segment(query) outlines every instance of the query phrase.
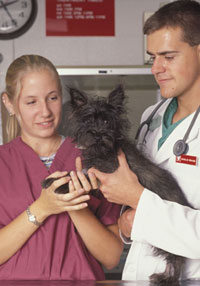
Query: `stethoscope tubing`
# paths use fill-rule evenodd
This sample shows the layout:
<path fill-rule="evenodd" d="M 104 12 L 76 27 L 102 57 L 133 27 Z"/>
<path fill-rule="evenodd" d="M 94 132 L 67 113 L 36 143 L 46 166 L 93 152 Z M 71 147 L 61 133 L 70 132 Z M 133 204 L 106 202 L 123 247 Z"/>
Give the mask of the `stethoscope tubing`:
<path fill-rule="evenodd" d="M 189 126 L 183 138 L 183 139 L 178 140 L 174 145 L 173 150 L 175 156 L 179 156 L 183 154 L 186 154 L 188 151 L 189 150 L 188 145 L 186 142 L 193 127 L 198 116 L 200 112 L 200 106 L 199 106 L 195 113 Z M 136 145 L 142 129 L 145 125 L 147 125 L 147 129 L 143 137 L 143 139 L 142 144 L 147 142 L 146 141 L 145 139 L 147 135 L 147 134 L 149 131 L 150 124 L 154 116 L 158 110 L 163 104 L 167 99 L 165 98 L 161 100 L 161 101 L 152 112 L 144 122 L 142 122 L 138 129 L 136 133 L 135 139 Z"/>
<path fill-rule="evenodd" d="M 145 121 L 141 123 L 141 124 L 138 129 L 135 137 L 135 139 L 136 143 L 138 139 L 142 129 L 146 124 L 147 126 L 147 130 L 144 136 L 143 142 L 144 141 L 149 130 L 149 127 L 152 120 L 155 114 L 167 99 L 165 98 L 161 100 L 161 101 L 156 107 Z"/>

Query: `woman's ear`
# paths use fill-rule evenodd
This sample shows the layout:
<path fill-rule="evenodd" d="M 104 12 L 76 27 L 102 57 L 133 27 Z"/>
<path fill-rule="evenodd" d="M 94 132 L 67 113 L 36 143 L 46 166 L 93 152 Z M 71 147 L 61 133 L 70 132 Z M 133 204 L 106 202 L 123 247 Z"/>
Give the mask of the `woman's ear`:
<path fill-rule="evenodd" d="M 199 58 L 200 60 L 200 43 L 197 47 Z"/>
<path fill-rule="evenodd" d="M 2 96 L 2 101 L 6 108 L 10 116 L 11 116 L 15 114 L 13 105 L 10 101 L 9 97 L 8 97 L 7 93 L 3 92 L 5 93 L 2 93 L 1 98 Z"/>

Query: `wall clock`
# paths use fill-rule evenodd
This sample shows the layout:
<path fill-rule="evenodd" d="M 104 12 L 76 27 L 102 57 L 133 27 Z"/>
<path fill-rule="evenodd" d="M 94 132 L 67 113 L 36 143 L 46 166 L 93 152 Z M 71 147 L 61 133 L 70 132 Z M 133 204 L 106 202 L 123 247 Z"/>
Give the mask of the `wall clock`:
<path fill-rule="evenodd" d="M 22 35 L 23 34 L 30 28 L 34 21 L 36 17 L 37 13 L 37 4 L 36 0 L 0 0 L 0 40 L 7 40 L 16 38 Z"/>

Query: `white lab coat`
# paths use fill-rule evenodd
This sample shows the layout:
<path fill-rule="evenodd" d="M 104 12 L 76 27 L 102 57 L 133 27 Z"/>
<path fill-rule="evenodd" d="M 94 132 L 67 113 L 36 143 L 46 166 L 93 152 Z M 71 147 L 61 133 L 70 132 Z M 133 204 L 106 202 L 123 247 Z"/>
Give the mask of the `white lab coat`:
<path fill-rule="evenodd" d="M 162 134 L 162 121 L 159 127 L 152 131 L 149 131 L 146 140 L 146 145 L 145 149 L 150 158 L 160 166 L 169 170 L 177 180 L 189 202 L 195 209 L 182 206 L 176 203 L 162 200 L 159 196 L 146 189 L 140 199 L 133 224 L 131 236 L 132 243 L 125 265 L 122 277 L 123 280 L 148 280 L 149 274 L 164 272 L 166 263 L 161 257 L 157 257 L 153 254 L 152 245 L 172 253 L 183 256 L 188 258 L 181 274 L 181 279 L 200 279 L 200 183 L 200 115 L 198 116 L 187 140 L 189 147 L 188 155 L 196 156 L 198 161 L 196 166 L 180 163 L 176 163 L 175 156 L 173 153 L 173 147 L 176 141 L 183 138 L 193 117 L 194 113 L 181 122 L 170 135 L 158 151 L 158 141 Z M 161 107 L 156 114 L 154 118 L 162 117 L 171 99 L 168 99 Z M 155 106 L 147 108 L 142 117 L 142 122 L 147 118 Z M 141 133 L 140 140 L 144 137 Z M 157 184 L 162 184 L 162 179 Z"/>

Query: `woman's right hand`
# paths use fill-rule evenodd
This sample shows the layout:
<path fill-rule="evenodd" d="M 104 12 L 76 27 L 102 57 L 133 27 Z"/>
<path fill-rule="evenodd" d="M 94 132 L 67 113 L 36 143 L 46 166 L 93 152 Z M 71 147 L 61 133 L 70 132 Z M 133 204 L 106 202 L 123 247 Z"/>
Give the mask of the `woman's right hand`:
<path fill-rule="evenodd" d="M 79 210 L 87 207 L 87 201 L 91 198 L 86 194 L 85 190 L 81 188 L 72 192 L 71 192 L 64 194 L 59 194 L 55 193 L 55 191 L 58 187 L 71 181 L 71 177 L 67 176 L 67 172 L 63 172 L 57 171 L 47 177 L 59 178 L 60 177 L 61 178 L 56 180 L 47 188 L 42 190 L 41 194 L 37 201 L 35 201 L 35 204 L 37 204 L 37 207 L 43 215 L 43 219 L 47 218 L 49 215 L 63 213 L 61 212 L 66 212 L 75 210 Z"/>
<path fill-rule="evenodd" d="M 39 223 L 43 223 L 47 217 L 53 214 L 58 214 L 63 212 L 67 212 L 73 210 L 79 210 L 87 207 L 87 202 L 89 199 L 89 197 L 83 189 L 73 190 L 75 191 L 65 194 L 58 194 L 54 192 L 56 188 L 63 184 L 67 183 L 71 180 L 70 176 L 67 176 L 67 172 L 59 172 L 57 171 L 48 177 L 60 177 L 60 179 L 56 180 L 46 189 L 42 189 L 40 197 L 36 200 L 30 205 L 30 211 L 36 218 Z M 18 251 L 24 244 L 29 238 L 40 226 L 30 222 L 27 218 L 27 214 L 25 209 L 23 213 L 22 213 L 7 225 L 0 229 L 0 265 L 4 263 Z M 13 232 L 15 234 L 13 237 Z"/>

